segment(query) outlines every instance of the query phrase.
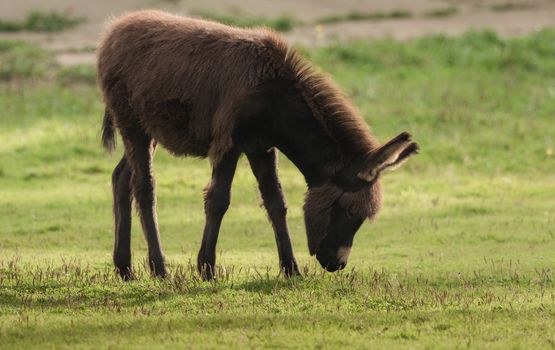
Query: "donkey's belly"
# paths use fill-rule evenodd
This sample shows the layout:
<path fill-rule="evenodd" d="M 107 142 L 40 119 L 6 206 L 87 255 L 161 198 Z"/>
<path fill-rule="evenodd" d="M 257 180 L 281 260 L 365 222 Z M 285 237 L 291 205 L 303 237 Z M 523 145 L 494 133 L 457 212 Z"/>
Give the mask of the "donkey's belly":
<path fill-rule="evenodd" d="M 210 123 L 206 121 L 203 123 L 191 113 L 191 108 L 176 100 L 171 100 L 159 104 L 154 108 L 142 114 L 142 123 L 148 133 L 154 140 L 172 153 L 178 155 L 187 155 L 201 157 L 207 157 L 211 139 L 210 136 Z"/>
<path fill-rule="evenodd" d="M 196 139 L 187 133 L 182 131 L 176 132 L 175 130 L 170 134 L 162 130 L 151 134 L 154 140 L 173 154 L 183 156 L 207 157 L 210 144 L 209 142 L 205 142 Z"/>

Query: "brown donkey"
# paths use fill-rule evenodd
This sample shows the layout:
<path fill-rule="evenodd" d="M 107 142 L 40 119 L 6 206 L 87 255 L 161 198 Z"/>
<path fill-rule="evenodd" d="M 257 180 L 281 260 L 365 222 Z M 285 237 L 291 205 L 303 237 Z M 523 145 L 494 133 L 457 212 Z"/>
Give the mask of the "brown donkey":
<path fill-rule="evenodd" d="M 275 234 L 281 268 L 287 276 L 299 273 L 290 240 L 286 220 L 287 207 L 277 174 L 276 149 L 282 151 L 299 169 L 305 177 L 308 187 L 304 208 L 309 250 L 328 271 L 342 269 L 346 264 L 355 234 L 365 219 L 374 217 L 380 207 L 381 193 L 378 179 L 383 170 L 395 168 L 418 150 L 418 144 L 411 142 L 409 133 L 402 133 L 384 145 L 379 145 L 358 113 L 328 78 L 316 72 L 276 34 L 266 29 L 241 29 L 207 21 L 185 18 L 156 11 L 140 11 L 123 16 L 112 23 L 98 50 L 98 78 L 106 105 L 102 134 L 104 146 L 111 151 L 115 146 L 114 129 L 119 129 L 125 148 L 125 154 L 113 172 L 115 228 L 114 264 L 124 280 L 132 277 L 130 238 L 132 200 L 134 197 L 148 245 L 148 262 L 155 276 L 165 276 L 166 268 L 159 238 L 154 181 L 151 166 L 155 148 L 158 143 L 175 154 L 210 158 L 213 176 L 205 191 L 206 222 L 198 258 L 198 268 L 203 278 L 213 278 L 216 245 L 221 222 L 230 202 L 230 190 L 237 162 L 242 153 L 246 154 L 259 185 L 260 192 Z"/>

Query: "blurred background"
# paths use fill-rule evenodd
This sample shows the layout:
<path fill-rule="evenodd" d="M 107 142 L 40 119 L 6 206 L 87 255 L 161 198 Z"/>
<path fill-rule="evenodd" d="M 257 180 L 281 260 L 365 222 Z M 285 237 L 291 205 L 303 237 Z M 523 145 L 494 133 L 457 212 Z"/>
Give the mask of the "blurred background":
<path fill-rule="evenodd" d="M 470 29 L 491 29 L 504 36 L 522 35 L 543 27 L 555 25 L 555 1 L 549 0 L 283 0 L 279 1 L 255 0 L 125 0 L 118 1 L 102 0 L 93 1 L 33 0 L 10 1 L 3 0 L 0 4 L 0 39 L 9 39 L 30 41 L 55 52 L 59 62 L 66 65 L 81 63 L 92 63 L 95 57 L 92 53 L 104 24 L 107 19 L 127 11 L 148 8 L 156 8 L 187 16 L 201 16 L 237 25 L 266 25 L 284 33 L 290 43 L 311 46 L 322 45 L 339 40 L 380 38 L 389 37 L 404 40 L 430 34 L 460 34 Z"/>

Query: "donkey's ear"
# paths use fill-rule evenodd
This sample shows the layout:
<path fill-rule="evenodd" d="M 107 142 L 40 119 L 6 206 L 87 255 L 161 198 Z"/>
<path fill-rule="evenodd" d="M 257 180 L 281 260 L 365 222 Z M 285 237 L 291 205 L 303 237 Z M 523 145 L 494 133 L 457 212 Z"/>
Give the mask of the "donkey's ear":
<path fill-rule="evenodd" d="M 403 163 L 411 156 L 418 153 L 419 148 L 417 144 L 411 141 L 411 136 L 408 132 L 403 132 L 382 146 L 375 150 L 369 155 L 360 172 L 356 175 L 361 179 L 368 182 L 373 182 L 379 175 L 383 171 L 388 169 L 391 170 L 398 168 Z"/>

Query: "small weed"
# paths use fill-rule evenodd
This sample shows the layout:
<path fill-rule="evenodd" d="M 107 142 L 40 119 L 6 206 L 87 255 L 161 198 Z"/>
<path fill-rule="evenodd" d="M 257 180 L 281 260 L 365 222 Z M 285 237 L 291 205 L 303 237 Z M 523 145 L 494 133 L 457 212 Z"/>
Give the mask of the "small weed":
<path fill-rule="evenodd" d="M 45 13 L 36 11 L 30 13 L 24 21 L 20 22 L 0 20 L 0 31 L 9 32 L 25 31 L 44 32 L 54 32 L 69 29 L 83 22 L 84 18 L 75 18 L 62 13 L 55 12 Z"/>
<path fill-rule="evenodd" d="M 435 326 L 434 325 L 434 329 L 440 331 L 444 331 L 448 330 L 453 327 L 452 326 L 448 324 L 439 324 Z"/>

